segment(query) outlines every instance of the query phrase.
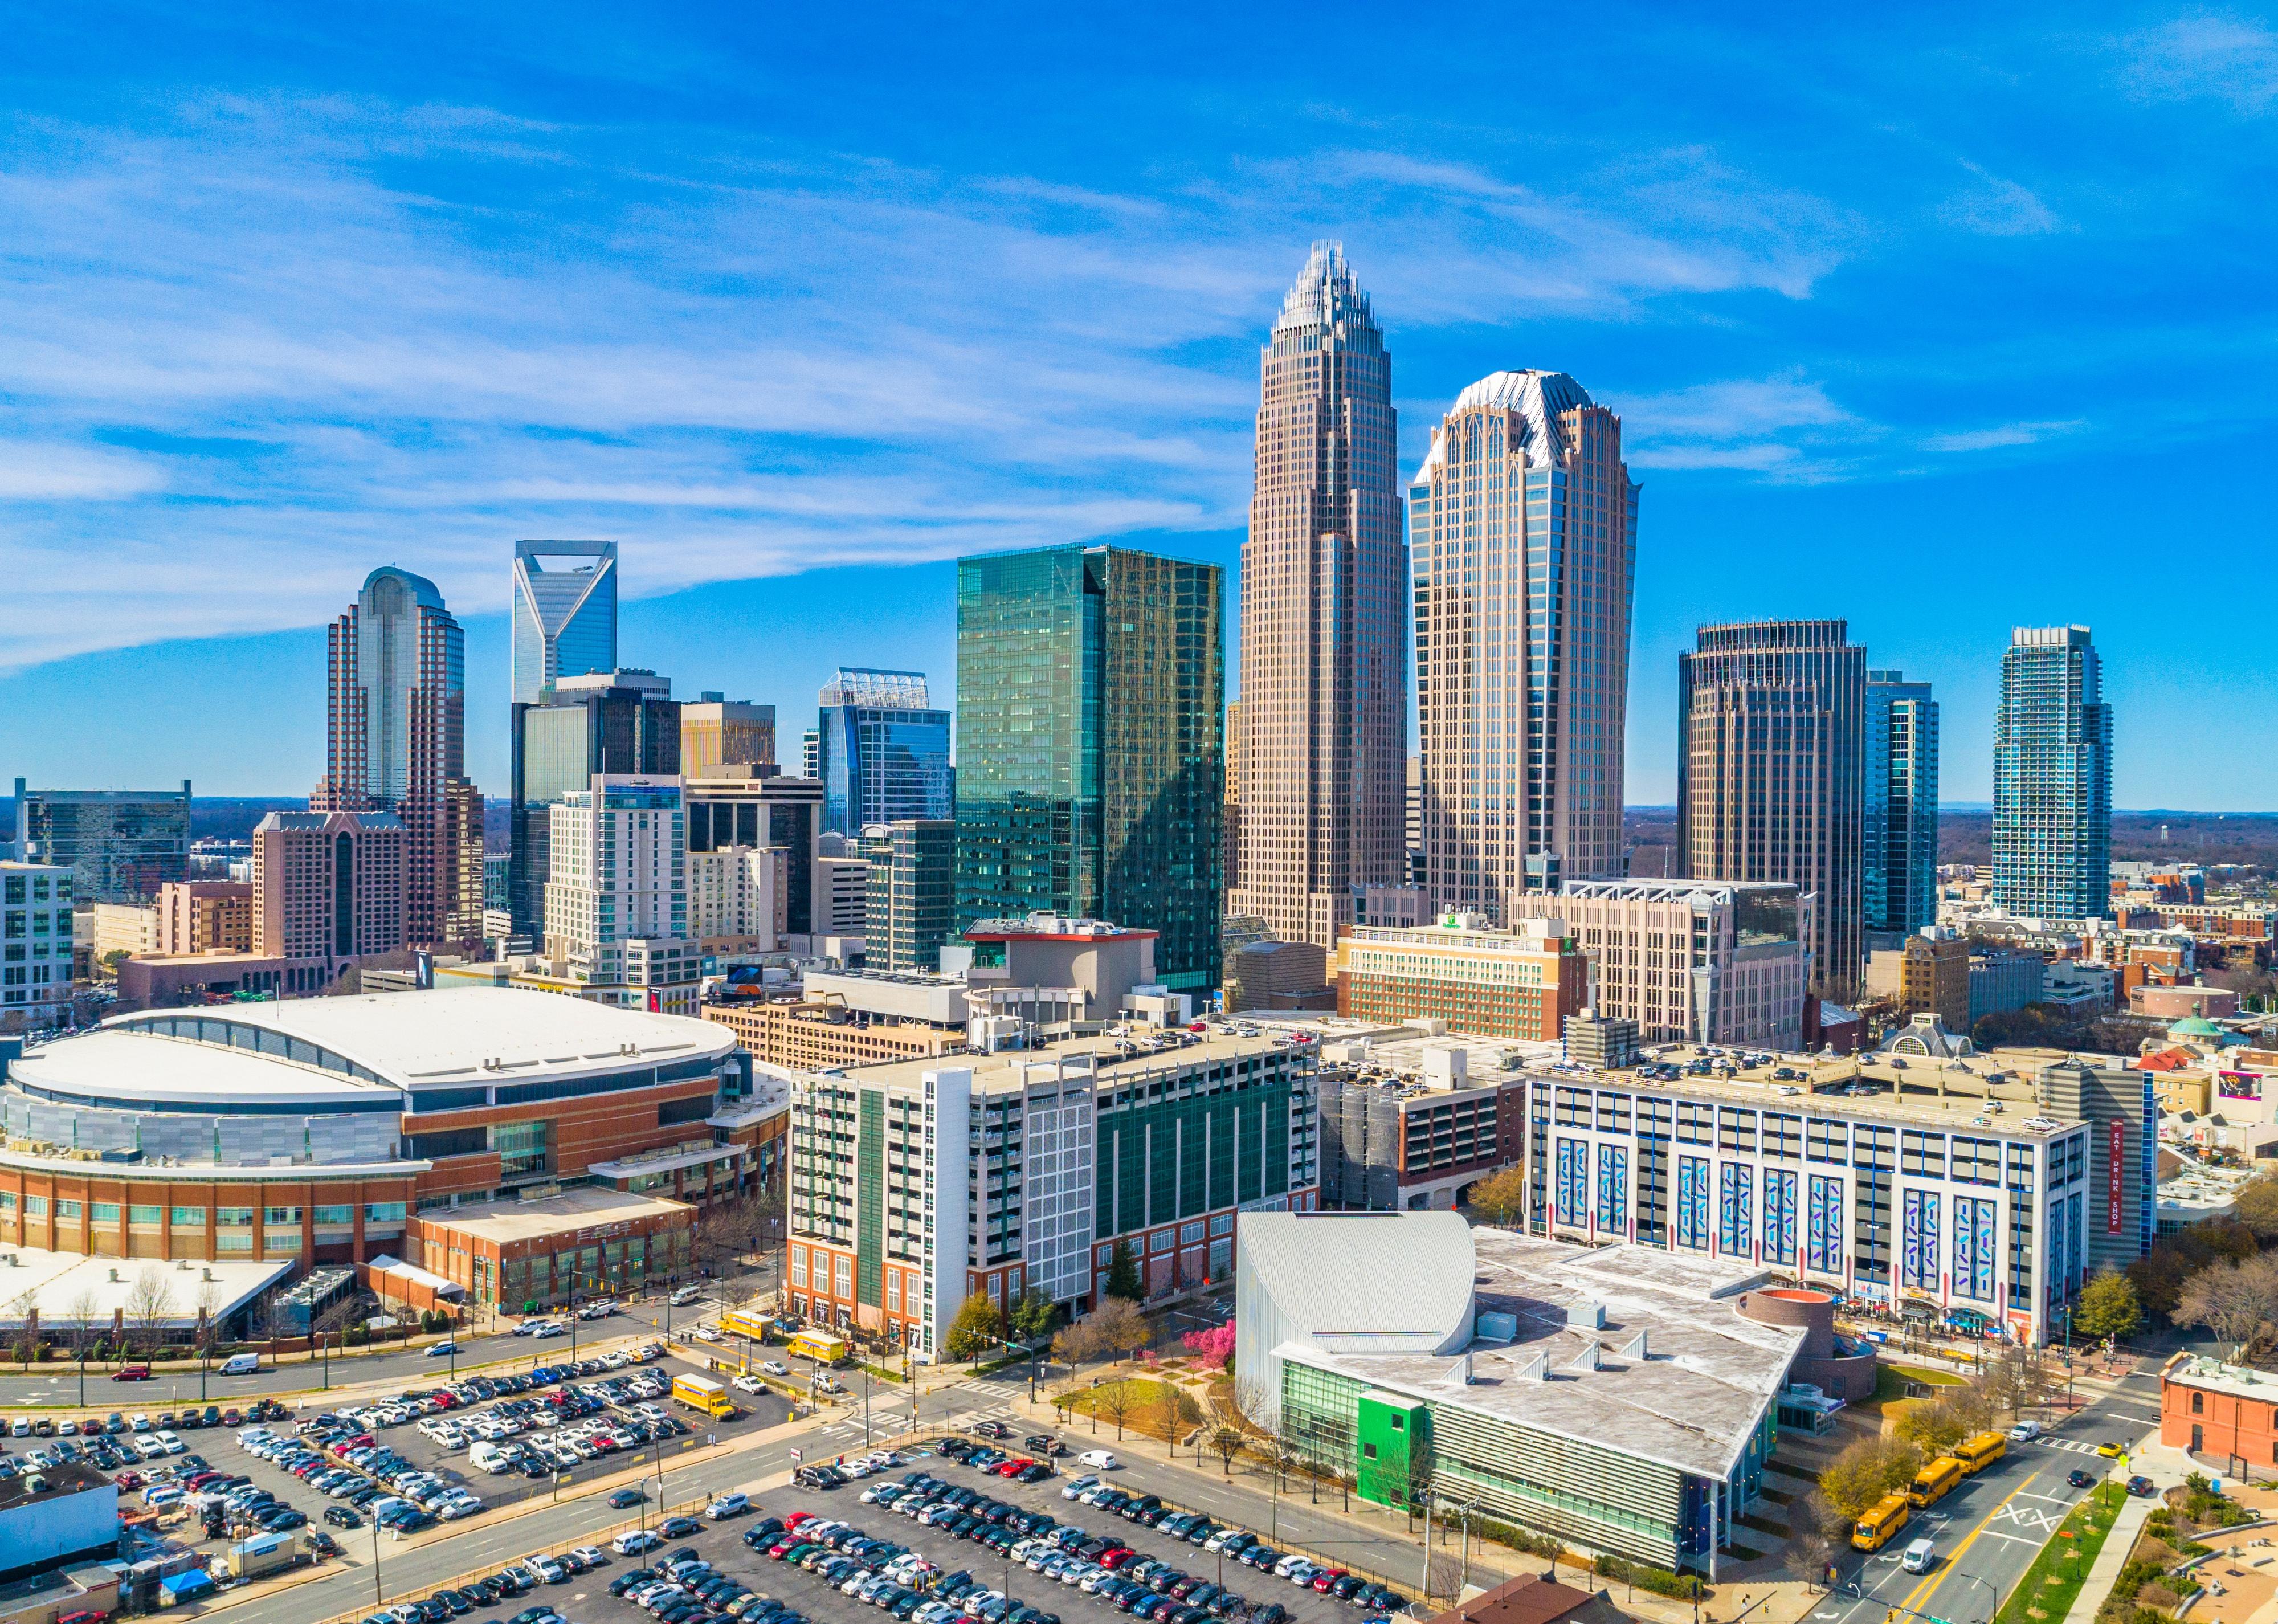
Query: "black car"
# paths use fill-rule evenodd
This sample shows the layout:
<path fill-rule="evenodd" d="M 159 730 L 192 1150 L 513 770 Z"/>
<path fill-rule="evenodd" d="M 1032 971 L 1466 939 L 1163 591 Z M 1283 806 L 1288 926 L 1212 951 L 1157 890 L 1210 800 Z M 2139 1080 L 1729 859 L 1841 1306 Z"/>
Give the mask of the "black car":
<path fill-rule="evenodd" d="M 1283 1624 L 1288 1616 L 1287 1609 L 1278 1603 L 1271 1603 L 1250 1614 L 1249 1624 Z"/>
<path fill-rule="evenodd" d="M 2151 1497 L 2158 1492 L 2156 1486 L 2150 1478 L 2138 1475 L 2128 1478 L 2126 1485 L 2127 1491 L 2130 1496 Z"/>
<path fill-rule="evenodd" d="M 618 1490 L 608 1498 L 608 1503 L 610 1507 L 616 1509 L 625 1509 L 638 1506 L 645 1503 L 647 1498 L 643 1490 L 632 1488 Z"/>
<path fill-rule="evenodd" d="M 2084 1470 L 2074 1469 L 2068 1473 L 2068 1481 L 2069 1486 L 2077 1489 L 2087 1489 L 2092 1487 L 2098 1480 L 2095 1475 Z"/>

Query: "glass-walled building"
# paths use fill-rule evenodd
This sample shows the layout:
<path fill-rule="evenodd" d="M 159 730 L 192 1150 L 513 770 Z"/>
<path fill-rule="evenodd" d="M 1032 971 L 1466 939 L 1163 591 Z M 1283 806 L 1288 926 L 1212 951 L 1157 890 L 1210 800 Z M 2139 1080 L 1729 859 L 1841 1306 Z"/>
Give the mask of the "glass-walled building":
<path fill-rule="evenodd" d="M 821 690 L 813 775 L 824 782 L 824 831 L 852 836 L 871 824 L 909 819 L 942 820 L 952 816 L 951 711 L 931 708 L 926 677 L 921 672 L 844 668 Z"/>
<path fill-rule="evenodd" d="M 540 703 L 547 687 L 560 677 L 611 671 L 617 665 L 616 544 L 608 540 L 522 540 L 515 545 L 512 636 L 512 701 L 518 704 Z"/>
<path fill-rule="evenodd" d="M 2015 629 L 2003 661 L 1995 739 L 1994 812 L 1991 837 L 1994 903 L 2012 913 L 2032 918 L 2075 919 L 2109 915 L 2112 711 L 2101 700 L 2100 661 L 2086 626 Z"/>
<path fill-rule="evenodd" d="M 1907 934 L 1937 922 L 1939 709 L 1928 682 L 1907 682 L 1901 671 L 1869 670 L 1865 686 L 1864 848 L 1864 927 L 1868 931 Z"/>
<path fill-rule="evenodd" d="M 532 936 L 542 934 L 550 860 L 550 807 L 587 789 L 597 774 L 671 776 L 680 773 L 681 706 L 670 698 L 670 680 L 645 670 L 624 670 L 563 678 L 547 687 L 540 703 L 513 705 L 509 793 L 509 902 L 515 932 Z"/>
<path fill-rule="evenodd" d="M 23 860 L 72 868 L 74 893 L 84 905 L 100 901 L 148 903 L 165 882 L 187 878 L 190 837 L 191 781 L 184 779 L 178 792 L 33 790 L 21 777 L 13 783 L 17 854 Z"/>
<path fill-rule="evenodd" d="M 1223 574 L 1218 567 L 1116 548 L 1073 546 L 966 559 L 959 563 L 958 731 L 961 780 L 956 803 L 958 921 L 1043 913 L 1104 919 L 1158 932 L 1156 970 L 1172 991 L 1208 991 L 1219 979 L 1224 763 Z"/>

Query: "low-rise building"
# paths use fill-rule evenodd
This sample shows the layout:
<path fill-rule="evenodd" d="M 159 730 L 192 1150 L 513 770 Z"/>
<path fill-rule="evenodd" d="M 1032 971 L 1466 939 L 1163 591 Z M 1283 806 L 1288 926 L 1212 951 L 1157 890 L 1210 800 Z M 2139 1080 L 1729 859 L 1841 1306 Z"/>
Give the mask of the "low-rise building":
<path fill-rule="evenodd" d="M 422 1212 L 412 1218 L 406 1231 L 404 1260 L 461 1288 L 473 1302 L 514 1312 L 564 1302 L 573 1294 L 587 1298 L 637 1290 L 646 1279 L 675 1276 L 690 1269 L 696 1208 L 687 1203 L 608 1189 L 579 1186 L 543 1199 L 464 1211 Z"/>
<path fill-rule="evenodd" d="M 0 1480 L 0 1579 L 11 1580 L 118 1557 L 120 1535 L 118 1488 L 109 1475 L 78 1461 L 62 1461 L 35 1471 L 27 1470 Z"/>
<path fill-rule="evenodd" d="M 1223 1007 L 1228 1011 L 1335 1010 L 1338 995 L 1328 977 L 1326 952 L 1317 944 L 1260 938 L 1234 944 L 1223 954 L 1222 986 Z"/>
<path fill-rule="evenodd" d="M 250 952 L 252 948 L 254 895 L 251 882 L 205 879 L 169 882 L 160 886 L 154 908 L 155 926 L 150 952 L 164 955 Z"/>
<path fill-rule="evenodd" d="M 2232 1364 L 2186 1352 L 2173 1355 L 2161 1370 L 2160 1442 L 2168 1447 L 2185 1450 L 2214 1466 L 2224 1475 L 2247 1476 L 2252 1470 L 2278 1466 L 2278 1372 Z"/>
<path fill-rule="evenodd" d="M 1235 1365 L 1258 1395 L 1250 1419 L 1291 1440 L 1302 1460 L 1354 1481 L 1359 1500 L 1399 1510 L 1458 1504 L 1578 1546 L 1715 1578 L 1737 1525 L 1759 1497 L 1777 1433 L 1776 1404 L 1808 1333 L 1805 1327 L 1745 1312 L 1751 1289 L 1770 1283 L 1777 1271 L 1747 1258 L 1685 1258 L 1628 1245 L 1587 1250 L 1468 1224 L 1456 1214 L 1325 1214 L 1244 1216 L 1236 1274 Z"/>
<path fill-rule="evenodd" d="M 1319 1158 L 1310 1047 L 1271 1038 L 1166 1032 L 1155 1037 L 1080 1038 L 1032 1048 L 791 1077 L 787 1302 L 824 1325 L 890 1337 L 925 1360 L 938 1357 L 959 1305 L 977 1291 L 1007 1306 L 1032 1291 L 1069 1306 L 1098 1300 L 1119 1241 L 1128 1247 L 1151 1296 L 1229 1275 L 1237 1212 L 1313 1206 Z"/>
<path fill-rule="evenodd" d="M 1334 1061 L 1325 1053 L 1318 1084 L 1321 1132 L 1322 1207 L 1347 1210 L 1413 1211 L 1454 1207 L 1476 1180 L 1521 1160 L 1525 1149 L 1526 1079 L 1523 1074 L 1484 1068 L 1473 1076 L 1471 1046 L 1442 1038 L 1427 1049 L 1421 1076 L 1393 1071 L 1376 1064 Z"/>
<path fill-rule="evenodd" d="M 2190 1016 L 2215 1021 L 2237 1013 L 2237 994 L 2232 988 L 2199 984 L 2146 985 L 2132 991 L 2129 1000 L 2130 1013 L 2158 1019 L 2176 1020 Z"/>
<path fill-rule="evenodd" d="M 1587 1003 L 1588 964 L 1575 937 L 1557 917 L 1521 918 L 1508 931 L 1494 929 L 1479 915 L 1450 913 L 1431 925 L 1410 929 L 1355 925 L 1342 931 L 1337 944 L 1336 985 L 1338 1014 L 1352 1020 L 1399 1023 L 1437 1019 L 1467 1033 L 1536 1042 L 1558 1041 L 1565 1018 Z"/>

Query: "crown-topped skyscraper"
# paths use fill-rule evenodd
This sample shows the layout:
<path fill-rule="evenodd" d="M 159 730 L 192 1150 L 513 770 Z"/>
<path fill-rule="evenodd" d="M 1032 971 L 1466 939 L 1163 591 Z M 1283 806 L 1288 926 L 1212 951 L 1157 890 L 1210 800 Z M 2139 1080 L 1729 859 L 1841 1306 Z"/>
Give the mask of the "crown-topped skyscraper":
<path fill-rule="evenodd" d="M 1317 242 L 1284 303 L 1261 360 L 1262 395 L 1256 432 L 1254 499 L 1242 556 L 1241 631 L 1242 807 L 1239 877 L 1229 911 L 1262 916 L 1274 938 L 1334 946 L 1337 927 L 1350 917 L 1352 887 L 1404 881 L 1407 563 L 1397 482 L 1395 414 L 1391 405 L 1390 359 L 1368 302 L 1335 242 Z"/>

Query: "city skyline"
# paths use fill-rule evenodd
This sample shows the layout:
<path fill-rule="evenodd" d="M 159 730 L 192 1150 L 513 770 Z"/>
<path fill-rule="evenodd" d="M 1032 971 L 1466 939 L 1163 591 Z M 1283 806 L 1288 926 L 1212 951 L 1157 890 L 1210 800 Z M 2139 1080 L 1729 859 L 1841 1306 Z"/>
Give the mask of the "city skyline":
<path fill-rule="evenodd" d="M 480 640 L 515 537 L 620 537 L 630 640 L 643 614 L 799 609 L 846 579 L 898 621 L 930 604 L 922 650 L 882 640 L 794 660 L 777 637 L 704 671 L 681 647 L 642 647 L 638 660 L 786 709 L 844 661 L 950 674 L 940 558 L 1094 540 L 1231 562 L 1247 486 L 1250 355 L 1308 240 L 1340 236 L 1365 273 L 1395 352 L 1404 471 L 1463 384 L 1494 368 L 1564 370 L 1623 418 L 1653 518 L 1637 601 L 1637 669 L 1656 670 L 1702 622 L 1844 614 L 1880 657 L 1939 684 L 1956 800 L 1989 800 L 1994 648 L 2014 624 L 2095 624 L 2132 737 L 2114 762 L 2119 803 L 2278 807 L 2278 763 L 2192 747 L 2210 696 L 2252 711 L 2278 700 L 2278 670 L 2225 650 L 2187 675 L 2164 664 L 2171 630 L 2126 580 L 2142 534 L 2189 533 L 2210 577 L 2251 569 L 2272 410 L 2255 328 L 2266 227 L 2223 205 L 2270 111 L 2245 91 L 2265 27 L 2152 11 L 2098 25 L 1982 17 L 1912 40 L 1824 18 L 1799 31 L 1739 19 L 1707 96 L 1689 20 L 1647 11 L 1642 28 L 1532 66 L 1546 96 L 1610 110 L 1586 131 L 1508 119 L 1502 45 L 1462 65 L 1410 40 L 1364 85 L 1319 63 L 1276 62 L 1264 80 L 1175 12 L 1129 43 L 1163 80 L 1143 99 L 1100 53 L 1040 42 L 1017 64 L 990 60 L 961 34 L 914 99 L 853 82 L 889 70 L 822 17 L 768 40 L 700 13 L 652 27 L 566 19 L 539 72 L 527 41 L 460 19 L 407 78 L 328 19 L 311 33 L 147 21 L 90 59 L 66 18 L 33 19 L 11 60 L 21 119 L 0 135 L 7 224 L 55 252 L 11 264 L 0 348 L 15 407 L 0 453 L 0 571 L 41 583 L 38 609 L 0 624 L 0 755 L 44 783 L 160 783 L 227 761 L 214 790 L 286 792 L 312 774 L 312 734 L 272 702 L 309 669 L 307 634 L 380 562 L 432 578 Z M 2160 498 L 2097 475 L 2113 455 L 2153 448 L 2175 471 Z M 1112 105 L 1113 138 L 1071 142 L 1049 107 Z M 1632 740 L 1665 739 L 1673 695 L 1640 685 Z M 1630 758 L 1636 801 L 1672 799 L 1663 750 Z M 638 66 L 658 50 L 721 71 L 654 79 Z M 501 702 L 486 647 L 472 663 L 478 715 Z M 1972 586 L 1923 615 L 1920 580 L 1968 578 Z M 157 696 L 126 716 L 101 706 L 123 678 Z M 1831 540 L 1856 589 L 1829 601 Z M 501 742 L 469 763 L 495 790 Z"/>

